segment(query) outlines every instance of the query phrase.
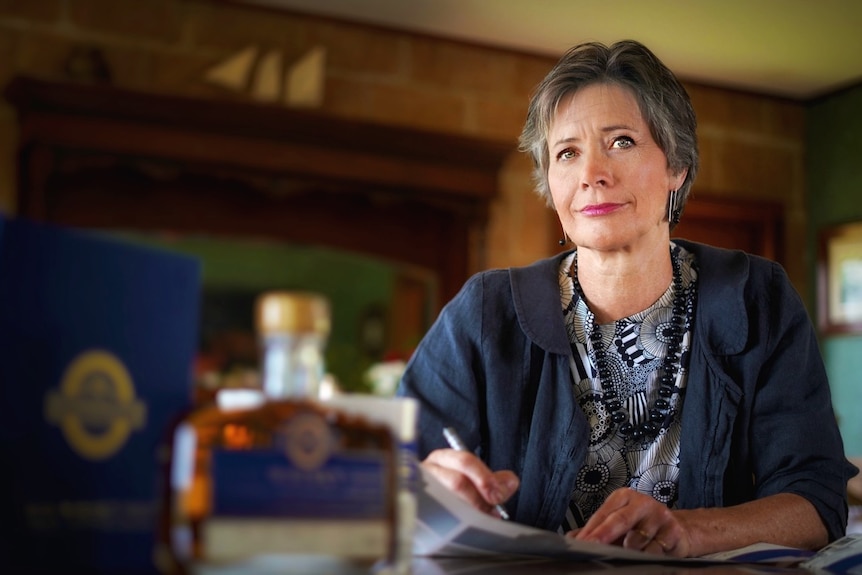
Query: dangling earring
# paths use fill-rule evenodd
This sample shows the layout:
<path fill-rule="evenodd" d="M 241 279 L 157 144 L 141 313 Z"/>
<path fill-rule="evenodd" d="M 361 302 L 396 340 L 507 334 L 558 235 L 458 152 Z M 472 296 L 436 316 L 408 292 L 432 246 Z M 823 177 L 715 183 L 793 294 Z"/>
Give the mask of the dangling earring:
<path fill-rule="evenodd" d="M 564 246 L 568 243 L 569 239 L 564 229 L 563 231 L 563 236 L 562 238 L 558 240 L 558 242 L 560 246 Z"/>
<path fill-rule="evenodd" d="M 667 217 L 671 226 L 675 225 L 679 223 L 681 215 L 681 210 L 678 206 L 679 195 L 678 190 L 671 190 L 669 194 L 667 213 Z"/>

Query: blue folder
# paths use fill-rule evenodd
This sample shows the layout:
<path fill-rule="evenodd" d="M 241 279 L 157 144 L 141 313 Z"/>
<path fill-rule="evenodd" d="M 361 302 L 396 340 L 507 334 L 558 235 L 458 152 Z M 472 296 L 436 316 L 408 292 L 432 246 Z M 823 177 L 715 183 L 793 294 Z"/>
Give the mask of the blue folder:
<path fill-rule="evenodd" d="M 170 425 L 191 404 L 193 360 L 197 346 L 200 290 L 200 265 L 193 258 L 131 244 L 101 233 L 59 228 L 18 219 L 0 218 L 0 462 L 0 530 L 0 572 L 40 572 L 137 573 L 153 573 L 161 494 L 165 486 L 160 471 Z M 12 566 L 13 571 L 3 569 L 4 562 Z"/>

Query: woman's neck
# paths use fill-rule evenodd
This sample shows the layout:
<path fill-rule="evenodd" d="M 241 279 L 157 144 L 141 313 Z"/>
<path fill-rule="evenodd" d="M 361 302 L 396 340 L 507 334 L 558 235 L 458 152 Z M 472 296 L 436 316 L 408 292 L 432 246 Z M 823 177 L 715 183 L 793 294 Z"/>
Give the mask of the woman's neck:
<path fill-rule="evenodd" d="M 673 271 L 668 243 L 661 249 L 655 249 L 646 253 L 610 252 L 601 252 L 585 248 L 578 248 L 577 265 L 578 279 L 581 289 L 589 307 L 599 324 L 610 323 L 642 311 L 657 301 L 665 292 L 672 281 Z"/>

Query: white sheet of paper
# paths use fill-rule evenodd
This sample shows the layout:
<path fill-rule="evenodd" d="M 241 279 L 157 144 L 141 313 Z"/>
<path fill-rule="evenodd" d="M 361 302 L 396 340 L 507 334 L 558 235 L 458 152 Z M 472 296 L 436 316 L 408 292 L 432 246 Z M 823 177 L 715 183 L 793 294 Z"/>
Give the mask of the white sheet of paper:
<path fill-rule="evenodd" d="M 822 549 L 810 559 L 802 563 L 803 567 L 813 570 L 852 575 L 862 574 L 862 534 L 857 533 L 848 535 L 835 541 Z"/>
<path fill-rule="evenodd" d="M 602 560 L 623 559 L 639 561 L 667 561 L 668 558 L 608 545 L 577 541 L 552 532 L 492 517 L 472 507 L 443 485 L 420 465 L 418 493 L 418 518 L 414 543 L 414 554 L 422 556 L 461 556 L 494 555 L 534 556 L 578 560 Z"/>
<path fill-rule="evenodd" d="M 413 550 L 414 555 L 435 557 L 506 556 L 538 557 L 579 561 L 604 561 L 625 560 L 643 563 L 653 562 L 710 563 L 728 562 L 743 563 L 760 563 L 790 565 L 812 557 L 809 551 L 769 544 L 757 544 L 726 552 L 698 558 L 677 559 L 630 550 L 617 546 L 578 541 L 552 532 L 492 517 L 472 507 L 443 485 L 420 465 L 418 492 L 418 516 Z"/>

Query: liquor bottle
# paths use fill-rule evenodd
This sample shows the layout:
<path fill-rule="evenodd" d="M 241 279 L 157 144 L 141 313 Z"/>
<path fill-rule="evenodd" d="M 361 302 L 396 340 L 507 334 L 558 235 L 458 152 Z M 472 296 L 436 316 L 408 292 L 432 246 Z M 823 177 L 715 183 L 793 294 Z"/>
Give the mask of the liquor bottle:
<path fill-rule="evenodd" d="M 396 548 L 397 444 L 389 427 L 319 402 L 315 396 L 324 371 L 324 346 L 330 330 L 329 303 L 319 295 L 299 292 L 264 293 L 258 300 L 256 318 L 261 350 L 261 389 L 256 396 L 248 394 L 193 411 L 174 430 L 165 510 L 162 520 L 162 562 L 167 570 L 177 572 L 254 567 L 256 561 L 314 556 L 334 558 L 351 565 L 370 566 L 394 561 Z"/>

